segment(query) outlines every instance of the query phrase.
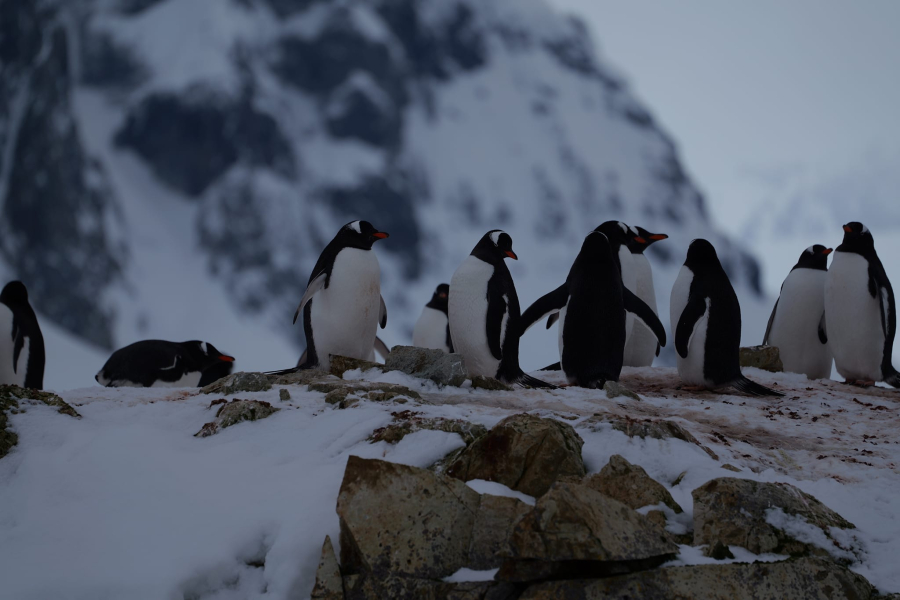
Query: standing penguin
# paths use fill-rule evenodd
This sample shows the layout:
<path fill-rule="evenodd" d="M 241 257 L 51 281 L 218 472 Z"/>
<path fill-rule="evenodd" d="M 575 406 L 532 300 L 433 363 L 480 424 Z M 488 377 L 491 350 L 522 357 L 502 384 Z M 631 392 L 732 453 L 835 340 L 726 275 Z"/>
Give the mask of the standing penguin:
<path fill-rule="evenodd" d="M 454 352 L 450 334 L 448 314 L 448 306 L 449 284 L 443 283 L 438 285 L 430 301 L 424 308 L 414 328 L 413 335 L 413 345 L 418 347 L 444 350 L 446 352 Z"/>
<path fill-rule="evenodd" d="M 850 384 L 871 385 L 880 380 L 894 387 L 900 387 L 900 375 L 892 364 L 892 351 L 896 330 L 896 306 L 892 287 L 882 264 L 875 251 L 873 236 L 865 226 L 857 221 L 843 225 L 844 235 L 842 244 L 837 247 L 825 284 L 825 310 L 828 337 L 837 370 Z"/>
<path fill-rule="evenodd" d="M 833 250 L 820 245 L 814 245 L 803 251 L 798 261 L 785 280 L 768 322 L 763 344 L 778 347 L 785 371 L 806 374 L 809 379 L 829 378 L 832 366 L 832 353 L 828 345 L 825 323 L 824 291 L 827 274 L 827 257 Z"/>
<path fill-rule="evenodd" d="M 492 377 L 504 382 L 536 387 L 555 387 L 524 373 L 519 365 L 519 339 L 522 331 L 519 301 L 511 275 L 504 262 L 505 258 L 518 259 L 512 248 L 511 236 L 500 230 L 491 230 L 484 235 L 453 275 L 450 285 L 449 310 L 450 331 L 456 352 L 462 354 L 470 375 Z"/>
<path fill-rule="evenodd" d="M 658 314 L 651 264 L 643 252 L 654 243 L 668 238 L 667 234 L 654 234 L 639 226 L 633 228 L 638 235 L 629 237 L 627 246 L 632 256 L 632 265 L 634 269 L 636 278 L 634 294 L 649 306 L 653 313 Z M 624 365 L 637 367 L 651 366 L 655 357 L 659 355 L 660 345 L 655 334 L 644 323 L 635 323 L 625 348 Z"/>
<path fill-rule="evenodd" d="M 43 336 L 36 316 L 29 302 L 27 290 L 22 281 L 12 281 L 7 284 L 0 293 L 0 384 L 16 385 L 39 390 L 43 389 L 43 379 L 45 364 L 45 353 Z"/>
<path fill-rule="evenodd" d="M 222 353 L 211 344 L 195 340 L 180 343 L 161 340 L 142 340 L 115 351 L 95 376 L 95 380 L 104 387 L 201 387 L 230 373 L 235 359 Z"/>
<path fill-rule="evenodd" d="M 283 372 L 319 367 L 327 370 L 330 365 L 329 355 L 340 355 L 364 360 L 373 359 L 377 327 L 385 328 L 387 320 L 386 306 L 380 293 L 380 266 L 371 246 L 378 240 L 388 238 L 389 234 L 376 230 L 368 221 L 353 221 L 343 226 L 321 254 L 310 276 L 307 288 L 294 315 L 294 324 L 302 313 L 307 345 L 305 361 L 294 369 L 289 369 Z"/>
<path fill-rule="evenodd" d="M 606 381 L 618 381 L 622 366 L 626 339 L 626 311 L 635 314 L 650 327 L 661 344 L 665 345 L 665 330 L 658 318 L 648 305 L 622 285 L 621 277 L 608 238 L 602 233 L 595 231 L 587 235 L 564 284 L 536 301 L 522 316 L 523 330 L 552 311 L 558 311 L 560 364 L 570 384 L 591 388 L 602 388 Z"/>
<path fill-rule="evenodd" d="M 704 239 L 696 239 L 690 245 L 685 262 L 673 286 L 670 302 L 670 318 L 675 331 L 675 346 L 677 353 L 677 366 L 680 377 L 687 385 L 708 388 L 731 386 L 742 392 L 759 396 L 783 396 L 783 394 L 753 382 L 742 375 L 739 362 L 739 353 L 741 333 L 741 317 L 739 301 L 711 243 Z"/>

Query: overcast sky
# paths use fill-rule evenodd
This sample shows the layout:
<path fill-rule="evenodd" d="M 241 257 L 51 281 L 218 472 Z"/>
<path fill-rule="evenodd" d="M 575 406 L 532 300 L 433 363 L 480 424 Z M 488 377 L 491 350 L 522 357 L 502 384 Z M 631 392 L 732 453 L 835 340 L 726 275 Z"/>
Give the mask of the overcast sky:
<path fill-rule="evenodd" d="M 829 181 L 863 180 L 874 185 L 877 203 L 900 202 L 900 191 L 890 182 L 900 182 L 900 111 L 900 0 L 758 0 L 742 2 L 717 0 L 549 0 L 567 12 L 579 14 L 588 22 L 601 54 L 629 80 L 632 88 L 678 142 L 686 167 L 704 192 L 716 220 L 732 233 L 739 233 L 762 197 L 776 198 L 801 185 L 810 190 L 829 186 Z M 880 173 L 894 177 L 880 185 L 870 180 Z"/>

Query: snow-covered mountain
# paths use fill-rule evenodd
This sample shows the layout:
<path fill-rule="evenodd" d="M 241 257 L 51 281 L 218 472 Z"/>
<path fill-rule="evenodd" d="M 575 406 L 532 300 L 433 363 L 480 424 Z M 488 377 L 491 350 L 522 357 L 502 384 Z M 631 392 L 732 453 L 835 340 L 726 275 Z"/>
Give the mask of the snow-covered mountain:
<path fill-rule="evenodd" d="M 661 314 L 667 316 L 668 292 L 691 238 L 708 237 L 715 243 L 753 322 L 765 318 L 758 262 L 711 223 L 700 193 L 684 171 L 674 143 L 597 52 L 583 23 L 554 12 L 543 0 L 85 0 L 73 2 L 0 2 L 0 261 L 0 274 L 25 280 L 40 315 L 95 346 L 108 350 L 141 338 L 206 339 L 237 356 L 240 370 L 290 366 L 303 346 L 301 327 L 291 327 L 291 317 L 319 252 L 342 224 L 361 217 L 392 236 L 377 246 L 390 322 L 382 336 L 388 344 L 409 343 L 412 325 L 435 285 L 446 280 L 485 230 L 498 227 L 510 232 L 521 260 L 511 266 L 523 306 L 561 282 L 586 233 L 606 219 L 620 219 L 670 234 L 672 240 L 652 246 Z M 557 359 L 554 339 L 539 331 L 523 343 L 526 369 Z"/>

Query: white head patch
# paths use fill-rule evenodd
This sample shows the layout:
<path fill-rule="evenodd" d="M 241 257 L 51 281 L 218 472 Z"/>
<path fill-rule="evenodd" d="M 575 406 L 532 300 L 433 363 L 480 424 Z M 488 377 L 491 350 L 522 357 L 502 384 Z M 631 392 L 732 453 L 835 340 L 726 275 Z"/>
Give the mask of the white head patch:
<path fill-rule="evenodd" d="M 361 233 L 360 223 L 361 222 L 357 220 L 348 224 L 347 227 L 353 230 L 358 233 Z"/>
<path fill-rule="evenodd" d="M 208 347 L 206 342 L 201 342 L 201 344 L 200 345 L 203 352 L 208 355 Z"/>
<path fill-rule="evenodd" d="M 810 246 L 803 252 L 805 253 L 814 254 L 814 246 Z"/>
<path fill-rule="evenodd" d="M 623 233 L 627 234 L 629 232 L 629 228 L 625 223 L 621 222 L 617 222 L 618 226 L 622 229 Z"/>
<path fill-rule="evenodd" d="M 490 238 L 496 247 L 497 246 L 498 246 L 499 241 L 499 237 L 505 233 L 506 232 L 500 231 L 502 230 L 498 230 L 496 231 L 495 231 L 490 234 Z"/>
<path fill-rule="evenodd" d="M 861 228 L 861 233 L 866 234 L 864 233 L 869 233 L 869 232 L 868 228 L 864 225 L 861 224 L 862 230 Z"/>

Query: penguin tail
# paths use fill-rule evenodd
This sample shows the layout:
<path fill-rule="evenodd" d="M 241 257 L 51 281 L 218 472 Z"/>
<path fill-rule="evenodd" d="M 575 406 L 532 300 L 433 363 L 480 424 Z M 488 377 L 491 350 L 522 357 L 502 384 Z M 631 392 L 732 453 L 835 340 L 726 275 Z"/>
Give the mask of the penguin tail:
<path fill-rule="evenodd" d="M 523 372 L 522 372 L 509 383 L 525 387 L 550 389 L 558 389 L 556 386 L 531 376 Z"/>
<path fill-rule="evenodd" d="M 297 372 L 301 370 L 299 366 L 291 368 L 281 370 L 271 371 L 264 372 L 263 374 L 267 375 L 271 375 L 278 376 L 285 375 Z"/>
<path fill-rule="evenodd" d="M 560 361 L 555 363 L 551 364 L 540 369 L 542 371 L 556 371 L 561 370 L 561 365 Z"/>
<path fill-rule="evenodd" d="M 891 373 L 887 374 L 884 379 L 885 383 L 895 388 L 900 388 L 900 372 L 896 371 L 895 369 L 891 369 Z"/>
<path fill-rule="evenodd" d="M 739 391 L 754 396 L 770 396 L 783 397 L 784 394 L 775 390 L 763 386 L 741 375 L 729 384 Z"/>

